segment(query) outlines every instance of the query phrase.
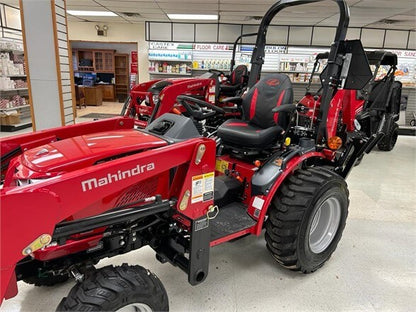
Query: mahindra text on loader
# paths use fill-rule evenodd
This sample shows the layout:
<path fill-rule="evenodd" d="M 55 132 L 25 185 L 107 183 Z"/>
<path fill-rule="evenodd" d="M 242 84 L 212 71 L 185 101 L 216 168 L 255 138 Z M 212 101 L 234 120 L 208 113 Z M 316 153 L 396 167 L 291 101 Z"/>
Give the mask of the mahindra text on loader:
<path fill-rule="evenodd" d="M 268 26 L 275 15 L 286 7 L 321 1 L 281 0 L 269 9 L 260 24 L 248 84 L 248 91 L 242 99 L 233 99 L 243 110 L 243 118 L 227 120 L 219 126 L 214 137 L 201 135 L 195 125 L 213 114 L 211 106 L 204 101 L 183 94 L 176 99 L 187 111 L 187 116 L 167 113 L 154 120 L 143 130 L 135 129 L 133 118 L 120 117 L 37 132 L 1 140 L 2 186 L 1 191 L 1 299 L 9 299 L 17 294 L 17 281 L 22 280 L 37 285 L 52 285 L 74 277 L 77 283 L 58 306 L 58 311 L 164 311 L 168 310 L 168 296 L 161 282 L 154 274 L 137 265 L 108 266 L 98 269 L 94 267 L 101 259 L 118 255 L 149 245 L 155 252 L 157 261 L 170 263 L 186 272 L 190 285 L 197 285 L 208 277 L 210 247 L 250 234 L 259 236 L 264 228 L 267 247 L 278 263 L 289 269 L 309 273 L 321 267 L 336 249 L 346 223 L 349 201 L 345 179 L 359 158 L 370 151 L 384 136 L 386 117 L 397 102 L 391 92 L 385 107 L 374 107 L 357 94 L 372 78 L 366 55 L 359 40 L 345 41 L 349 18 L 349 10 L 344 0 L 332 0 L 339 8 L 340 16 L 334 42 L 330 48 L 327 68 L 321 73 L 322 91 L 294 105 L 291 82 L 285 74 L 275 74 L 259 79 L 264 57 L 265 40 Z M 379 119 L 375 127 L 360 127 L 373 122 L 377 115 Z"/>

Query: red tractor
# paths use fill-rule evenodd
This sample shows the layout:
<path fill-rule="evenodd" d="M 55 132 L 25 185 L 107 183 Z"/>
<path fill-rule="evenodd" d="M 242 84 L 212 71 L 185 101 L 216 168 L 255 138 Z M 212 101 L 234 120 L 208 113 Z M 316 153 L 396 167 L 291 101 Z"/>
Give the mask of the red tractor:
<path fill-rule="evenodd" d="M 359 157 L 373 148 L 383 137 L 382 126 L 370 135 L 357 126 L 366 120 L 354 122 L 363 103 L 355 95 L 371 78 L 371 71 L 360 40 L 345 41 L 349 19 L 349 10 L 344 0 L 335 0 L 340 12 L 340 18 L 334 42 L 331 46 L 326 69 L 321 75 L 322 93 L 311 106 L 292 103 L 292 87 L 288 76 L 277 74 L 259 79 L 264 57 L 265 40 L 269 23 L 278 12 L 287 7 L 318 1 L 281 0 L 269 9 L 260 24 L 248 84 L 249 90 L 238 103 L 244 113 L 243 118 L 226 120 L 218 129 L 215 139 L 202 136 L 195 125 L 213 114 L 211 104 L 191 96 L 181 96 L 177 99 L 187 111 L 185 115 L 167 113 L 155 119 L 144 130 L 135 129 L 133 118 L 120 117 L 37 132 L 1 140 L 2 185 L 1 195 L 1 299 L 9 299 L 17 294 L 17 281 L 21 280 L 38 285 L 52 285 L 72 277 L 78 282 L 58 307 L 58 311 L 113 311 L 128 307 L 142 311 L 168 311 L 168 297 L 160 280 L 152 273 L 137 265 L 107 266 L 98 270 L 94 267 L 101 259 L 118 255 L 149 245 L 155 252 L 158 261 L 176 266 L 186 273 L 190 284 L 196 285 L 207 279 L 211 247 L 248 235 L 260 235 L 265 228 L 266 245 L 277 262 L 288 269 L 310 273 L 324 265 L 336 248 L 346 223 L 349 203 L 346 177 Z M 296 124 L 300 113 L 310 120 L 307 126 Z"/>
<path fill-rule="evenodd" d="M 225 101 L 228 98 L 240 95 L 245 91 L 247 85 L 248 75 L 248 68 L 244 65 L 239 65 L 235 67 L 235 58 L 237 47 L 243 37 L 254 36 L 258 33 L 241 34 L 234 42 L 229 74 L 219 70 L 211 69 L 206 73 L 198 77 L 188 78 L 173 78 L 152 80 L 135 86 L 131 91 L 129 97 L 125 103 L 121 113 L 122 116 L 131 117 L 135 119 L 135 124 L 140 128 L 145 128 L 151 122 L 165 113 L 170 112 L 181 114 L 186 112 L 182 105 L 176 101 L 177 96 L 182 95 L 188 95 L 200 100 L 210 103 L 221 108 L 217 113 L 206 120 L 207 125 L 214 128 L 218 127 L 224 120 L 228 118 L 241 116 L 241 111 L 232 103 Z"/>

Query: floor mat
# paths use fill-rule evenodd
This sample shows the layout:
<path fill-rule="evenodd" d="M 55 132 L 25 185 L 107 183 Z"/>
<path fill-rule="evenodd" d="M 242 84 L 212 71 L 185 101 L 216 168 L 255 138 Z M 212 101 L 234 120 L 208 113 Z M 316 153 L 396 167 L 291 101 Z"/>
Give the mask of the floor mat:
<path fill-rule="evenodd" d="M 115 114 L 101 113 L 91 113 L 81 116 L 78 117 L 82 118 L 93 118 L 102 119 L 114 117 L 120 115 Z"/>

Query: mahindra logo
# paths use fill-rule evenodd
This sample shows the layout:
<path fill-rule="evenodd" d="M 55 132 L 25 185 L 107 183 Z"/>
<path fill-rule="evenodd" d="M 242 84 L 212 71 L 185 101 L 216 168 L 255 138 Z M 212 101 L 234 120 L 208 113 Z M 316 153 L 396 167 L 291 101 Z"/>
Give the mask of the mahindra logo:
<path fill-rule="evenodd" d="M 280 80 L 278 79 L 270 79 L 266 81 L 266 85 L 267 84 L 270 86 L 276 86 L 280 84 Z"/>
<path fill-rule="evenodd" d="M 189 89 L 202 86 L 202 83 L 197 83 L 189 85 L 186 87 Z"/>
<path fill-rule="evenodd" d="M 155 169 L 154 163 L 151 163 L 143 165 L 138 165 L 134 168 L 123 171 L 119 170 L 114 174 L 109 173 L 105 176 L 100 178 L 94 178 L 87 180 L 81 182 L 83 192 L 89 191 L 109 184 L 130 178 Z"/>

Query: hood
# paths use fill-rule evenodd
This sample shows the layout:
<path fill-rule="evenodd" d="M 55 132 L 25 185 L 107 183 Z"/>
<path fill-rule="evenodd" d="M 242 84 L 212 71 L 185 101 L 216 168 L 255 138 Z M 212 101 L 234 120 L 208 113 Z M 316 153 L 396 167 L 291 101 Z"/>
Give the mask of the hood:
<path fill-rule="evenodd" d="M 97 133 L 89 135 L 84 135 L 50 143 L 24 152 L 22 156 L 22 164 L 31 170 L 39 173 L 56 172 L 67 172 L 83 168 L 119 157 L 125 156 L 131 153 L 159 147 L 167 145 L 167 142 L 152 135 L 135 130 L 127 129 L 129 130 L 121 130 Z"/>

